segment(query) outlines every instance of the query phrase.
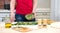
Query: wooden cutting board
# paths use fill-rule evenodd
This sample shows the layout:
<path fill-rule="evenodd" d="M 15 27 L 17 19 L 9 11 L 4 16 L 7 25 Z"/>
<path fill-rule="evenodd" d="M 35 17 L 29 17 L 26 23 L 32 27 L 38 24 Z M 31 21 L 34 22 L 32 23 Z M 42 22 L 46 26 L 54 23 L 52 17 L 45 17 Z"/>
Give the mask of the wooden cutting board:
<path fill-rule="evenodd" d="M 21 32 L 28 32 L 32 30 L 32 29 L 24 27 L 19 28 L 15 27 L 11 29 Z"/>

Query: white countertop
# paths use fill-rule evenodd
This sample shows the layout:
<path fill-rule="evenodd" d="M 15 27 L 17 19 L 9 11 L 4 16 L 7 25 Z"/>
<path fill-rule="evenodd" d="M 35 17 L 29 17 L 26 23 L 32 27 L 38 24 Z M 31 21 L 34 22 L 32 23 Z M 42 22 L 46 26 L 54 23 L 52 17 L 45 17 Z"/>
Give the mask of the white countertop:
<path fill-rule="evenodd" d="M 48 25 L 48 28 L 44 28 L 35 30 L 36 27 L 37 29 L 37 25 L 24 25 L 32 28 L 34 29 L 34 30 L 27 32 L 24 33 L 60 33 L 60 29 L 58 29 L 50 27 L 50 25 Z M 11 29 L 2 28 L 1 30 L 0 28 L 0 33 L 21 33 L 23 32 L 19 32 L 14 30 L 10 28 Z M 5 23 L 1 23 L 0 25 L 3 26 L 1 24 L 5 25 L 3 24 Z M 56 23 L 58 23 L 57 21 Z"/>
<path fill-rule="evenodd" d="M 0 9 L 0 12 L 12 12 L 10 10 L 6 10 Z M 14 9 L 14 11 L 15 11 L 15 10 Z"/>
<path fill-rule="evenodd" d="M 36 12 L 45 12 L 43 11 L 47 12 L 50 12 L 51 11 L 50 8 L 38 8 L 37 7 Z M 10 10 L 0 9 L 0 12 L 10 12 Z"/>

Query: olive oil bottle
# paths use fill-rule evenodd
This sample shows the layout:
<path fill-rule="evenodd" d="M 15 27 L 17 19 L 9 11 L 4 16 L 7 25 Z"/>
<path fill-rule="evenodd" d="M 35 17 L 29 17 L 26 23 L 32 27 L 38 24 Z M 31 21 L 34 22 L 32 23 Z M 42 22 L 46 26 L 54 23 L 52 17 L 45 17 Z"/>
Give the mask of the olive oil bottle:
<path fill-rule="evenodd" d="M 6 15 L 5 20 L 5 28 L 11 28 L 12 25 L 10 19 L 8 18 L 11 18 L 7 16 L 9 15 Z"/>

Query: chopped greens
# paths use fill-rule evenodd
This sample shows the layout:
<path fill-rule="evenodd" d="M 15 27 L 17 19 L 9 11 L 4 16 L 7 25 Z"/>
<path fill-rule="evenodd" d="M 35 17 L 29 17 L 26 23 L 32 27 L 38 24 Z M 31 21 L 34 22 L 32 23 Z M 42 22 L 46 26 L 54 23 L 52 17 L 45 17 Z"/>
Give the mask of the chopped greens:
<path fill-rule="evenodd" d="M 18 22 L 14 24 L 11 25 L 37 25 L 37 22 Z"/>

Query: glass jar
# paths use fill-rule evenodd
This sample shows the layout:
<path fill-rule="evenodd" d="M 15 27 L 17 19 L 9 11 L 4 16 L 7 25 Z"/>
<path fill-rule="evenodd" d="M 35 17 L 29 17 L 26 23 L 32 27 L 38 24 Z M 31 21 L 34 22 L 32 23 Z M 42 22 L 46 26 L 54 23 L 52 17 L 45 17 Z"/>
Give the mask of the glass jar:
<path fill-rule="evenodd" d="M 38 27 L 39 29 L 43 27 L 42 24 L 42 19 L 38 19 L 37 21 L 38 23 Z"/>
<path fill-rule="evenodd" d="M 12 25 L 11 22 L 5 22 L 5 28 L 11 28 Z"/>

